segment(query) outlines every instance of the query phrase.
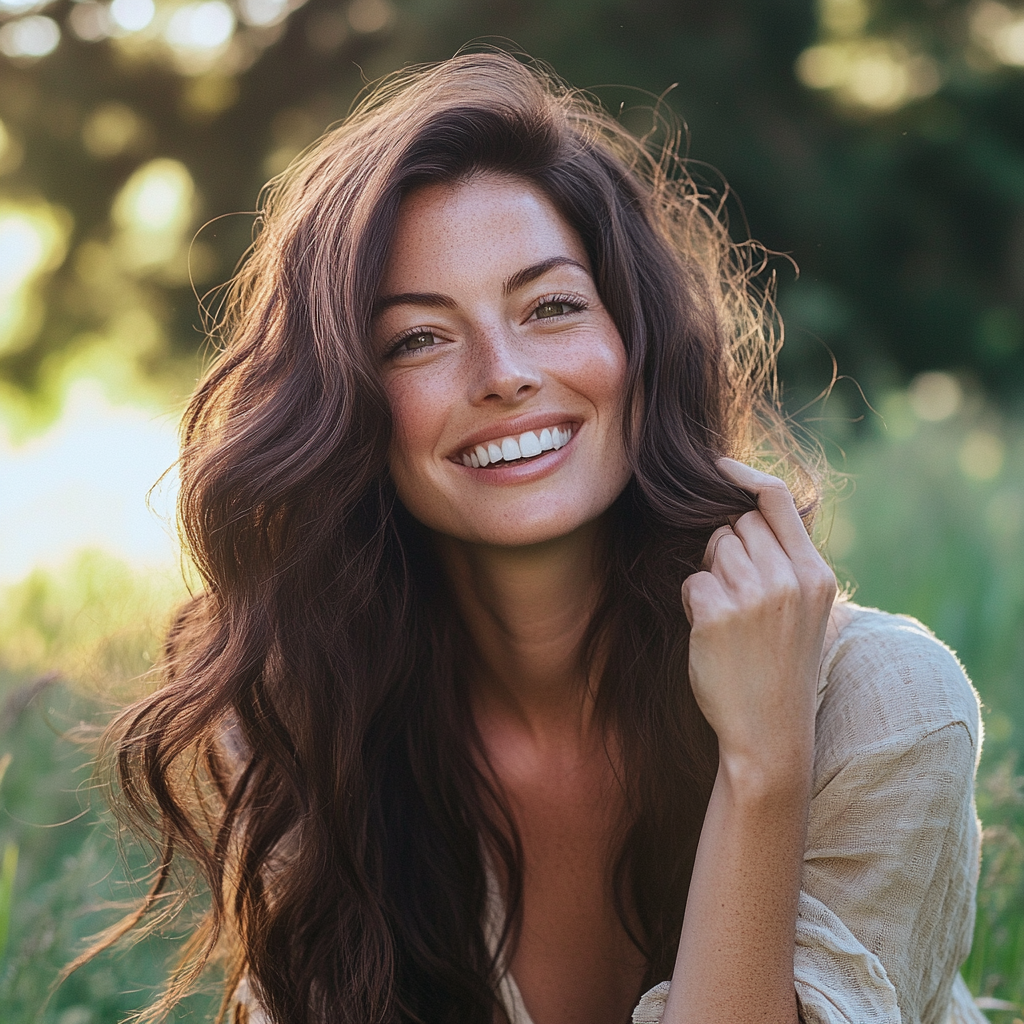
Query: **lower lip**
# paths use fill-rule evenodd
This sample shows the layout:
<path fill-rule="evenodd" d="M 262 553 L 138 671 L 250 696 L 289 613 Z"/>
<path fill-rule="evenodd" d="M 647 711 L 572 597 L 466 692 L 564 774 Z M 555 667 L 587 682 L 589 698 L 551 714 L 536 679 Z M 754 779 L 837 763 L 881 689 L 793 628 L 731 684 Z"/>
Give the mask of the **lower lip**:
<path fill-rule="evenodd" d="M 491 464 L 492 468 L 473 468 L 452 460 L 452 464 L 464 472 L 472 475 L 475 480 L 497 484 L 516 483 L 531 481 L 552 472 L 564 463 L 578 436 L 580 427 L 574 425 L 572 435 L 567 443 L 559 449 L 552 449 L 538 456 L 508 464 Z"/>

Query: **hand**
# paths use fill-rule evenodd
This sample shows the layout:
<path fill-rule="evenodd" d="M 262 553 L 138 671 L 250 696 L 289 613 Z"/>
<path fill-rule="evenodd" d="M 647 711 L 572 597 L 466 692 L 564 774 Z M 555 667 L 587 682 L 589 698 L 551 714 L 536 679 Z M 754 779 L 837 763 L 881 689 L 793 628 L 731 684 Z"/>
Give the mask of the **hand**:
<path fill-rule="evenodd" d="M 809 538 L 785 483 L 731 459 L 720 459 L 718 465 L 721 474 L 758 496 L 758 508 L 713 533 L 706 550 L 704 569 L 690 576 L 681 587 L 684 609 L 691 626 L 689 658 L 690 681 L 696 700 L 719 739 L 720 768 L 772 785 L 807 772 L 813 753 L 816 685 L 828 617 L 836 592 L 835 577 Z"/>

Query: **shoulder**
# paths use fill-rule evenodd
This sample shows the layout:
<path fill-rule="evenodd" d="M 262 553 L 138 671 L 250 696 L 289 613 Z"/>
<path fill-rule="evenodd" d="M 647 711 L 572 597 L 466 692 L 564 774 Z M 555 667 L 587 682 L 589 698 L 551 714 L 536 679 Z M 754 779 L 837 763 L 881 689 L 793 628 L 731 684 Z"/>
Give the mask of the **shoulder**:
<path fill-rule="evenodd" d="M 980 832 L 973 804 L 973 782 L 980 742 L 979 700 L 955 655 L 916 619 L 847 605 L 844 627 L 829 645 L 820 669 L 814 771 L 798 926 L 796 968 L 797 986 L 808 1020 L 836 1020 L 828 1006 L 850 1007 L 843 1020 L 945 1021 L 950 989 L 971 942 Z M 882 1011 L 866 1004 L 873 998 Z"/>
<path fill-rule="evenodd" d="M 978 697 L 954 653 L 917 619 L 847 604 L 846 622 L 824 655 L 819 678 L 817 733 L 818 760 L 841 761 L 868 751 L 916 744 L 951 726 L 969 746 L 971 759 L 977 759 L 981 732 Z"/>

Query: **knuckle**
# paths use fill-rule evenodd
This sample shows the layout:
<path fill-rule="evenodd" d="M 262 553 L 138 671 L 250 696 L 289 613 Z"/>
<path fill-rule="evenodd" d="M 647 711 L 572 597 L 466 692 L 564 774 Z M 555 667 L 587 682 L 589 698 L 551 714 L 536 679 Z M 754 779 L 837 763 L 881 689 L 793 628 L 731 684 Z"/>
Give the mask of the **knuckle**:
<path fill-rule="evenodd" d="M 801 596 L 801 589 L 796 576 L 790 573 L 782 575 L 774 583 L 771 591 L 770 598 L 773 602 L 789 605 L 797 603 Z"/>
<path fill-rule="evenodd" d="M 832 600 L 837 592 L 838 588 L 836 578 L 833 572 L 826 566 L 821 573 L 817 582 L 816 590 L 825 598 Z"/>
<path fill-rule="evenodd" d="M 749 527 L 756 526 L 766 522 L 761 512 L 757 510 L 752 510 L 743 514 L 736 520 L 735 529 L 742 530 Z"/>
<path fill-rule="evenodd" d="M 764 491 L 772 495 L 777 499 L 784 497 L 792 502 L 793 496 L 784 480 L 773 476 L 768 478 L 763 488 Z"/>

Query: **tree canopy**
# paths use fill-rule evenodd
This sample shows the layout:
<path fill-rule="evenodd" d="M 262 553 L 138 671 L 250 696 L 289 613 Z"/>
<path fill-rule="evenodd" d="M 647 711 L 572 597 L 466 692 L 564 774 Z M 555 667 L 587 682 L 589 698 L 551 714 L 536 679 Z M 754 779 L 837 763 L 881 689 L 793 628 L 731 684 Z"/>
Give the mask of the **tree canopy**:
<path fill-rule="evenodd" d="M 12 422 L 28 423 L 55 410 L 67 381 L 80 373 L 98 373 L 113 387 L 179 401 L 193 382 L 204 339 L 195 298 L 226 279 L 249 244 L 261 186 L 348 109 L 365 83 L 410 63 L 443 59 L 473 40 L 515 47 L 547 63 L 572 84 L 590 90 L 637 131 L 650 126 L 650 103 L 662 95 L 688 126 L 688 151 L 708 189 L 732 188 L 730 215 L 735 237 L 752 236 L 800 265 L 798 280 L 786 260 L 776 261 L 787 342 L 782 368 L 791 395 L 811 394 L 829 380 L 831 360 L 869 389 L 929 369 L 951 369 L 1005 402 L 1016 402 L 1024 384 L 1024 8 L 985 0 L 718 0 L 308 0 L 0 0 L 0 402 Z"/>

